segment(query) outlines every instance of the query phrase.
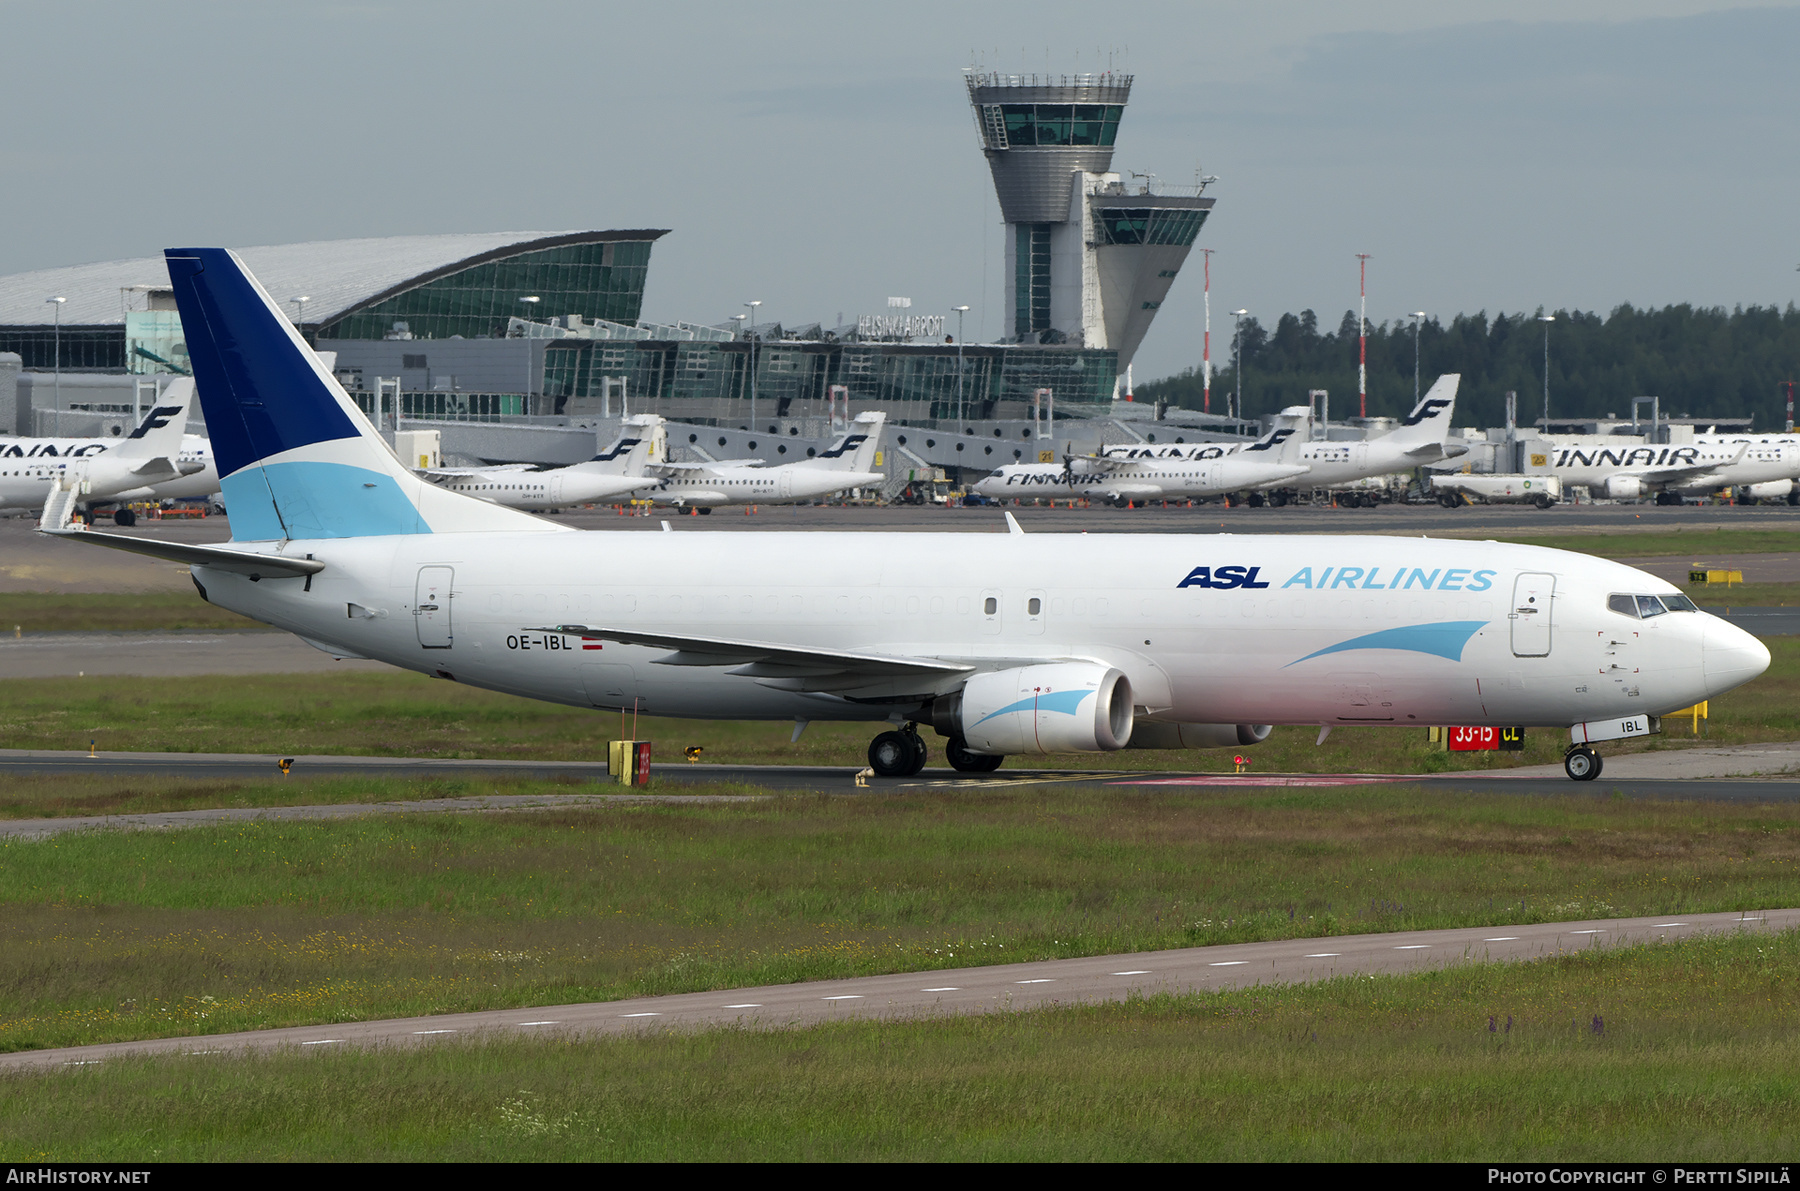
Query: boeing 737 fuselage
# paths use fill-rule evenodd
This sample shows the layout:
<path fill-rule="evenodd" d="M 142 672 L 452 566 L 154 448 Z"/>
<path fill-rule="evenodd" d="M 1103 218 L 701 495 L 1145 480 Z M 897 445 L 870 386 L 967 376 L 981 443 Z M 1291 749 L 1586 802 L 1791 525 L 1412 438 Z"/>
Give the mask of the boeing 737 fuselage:
<path fill-rule="evenodd" d="M 78 531 L 67 538 L 185 561 L 208 600 L 292 632 L 337 655 L 369 657 L 439 677 L 565 704 L 693 717 L 863 720 L 886 725 L 870 746 L 870 764 L 881 774 L 915 773 L 927 758 L 917 725 L 935 727 L 957 769 L 993 769 L 1004 755 L 1255 744 L 1275 725 L 1537 725 L 1571 729 L 1570 776 L 1594 777 L 1600 761 L 1587 742 L 1650 733 L 1659 716 L 1738 686 L 1764 671 L 1770 654 L 1753 636 L 1695 608 L 1669 583 L 1607 559 L 1522 545 L 1380 537 L 1062 535 L 1006 534 L 575 532 L 433 487 L 399 465 L 231 252 L 171 250 L 170 271 L 232 515 L 233 542 L 203 547 Z"/>

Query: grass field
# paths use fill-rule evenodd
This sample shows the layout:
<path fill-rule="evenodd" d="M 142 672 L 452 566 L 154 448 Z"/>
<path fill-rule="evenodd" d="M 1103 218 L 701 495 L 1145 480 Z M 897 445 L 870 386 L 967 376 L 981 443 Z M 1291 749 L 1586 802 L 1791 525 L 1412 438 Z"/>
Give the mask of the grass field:
<path fill-rule="evenodd" d="M 201 600 L 195 592 L 169 592 L 103 593 L 68 593 L 0 592 L 0 632 L 9 635 L 16 629 L 25 633 L 80 631 L 137 631 L 219 629 L 265 630 L 269 627 Z"/>
<path fill-rule="evenodd" d="M 606 742 L 621 735 L 618 714 L 559 706 L 398 672 L 211 677 L 203 682 L 124 677 L 27 679 L 0 683 L 0 748 L 86 749 L 92 739 L 102 750 L 407 756 L 493 759 L 604 760 Z M 1444 753 L 1430 746 L 1425 729 L 1339 728 L 1319 747 L 1316 728 L 1288 727 L 1248 752 L 1254 771 L 1407 773 L 1467 771 L 1558 762 L 1567 743 L 1567 733 L 1549 729 L 1528 730 L 1523 753 Z M 641 717 L 637 730 L 664 762 L 677 760 L 687 746 L 702 746 L 704 761 L 740 764 L 863 765 L 878 725 L 815 723 L 794 743 L 789 722 L 722 722 Z M 1664 736 L 1606 745 L 1606 755 L 1682 747 L 1689 743 L 1728 744 L 1800 739 L 1800 638 L 1773 638 L 1771 669 L 1752 684 L 1714 700 L 1698 736 L 1672 720 Z M 1123 770 L 1230 770 L 1235 749 L 1198 751 L 1128 750 L 1107 756 L 1101 764 Z M 1013 756 L 1005 764 L 1008 770 L 1088 762 Z M 940 740 L 928 730 L 935 765 L 944 765 Z M 0 791 L 0 815 L 13 814 L 11 801 Z"/>
<path fill-rule="evenodd" d="M 1564 959 L 1211 994 L 1153 997 L 1125 1004 L 880 1024 L 853 1022 L 793 1031 L 715 1030 L 614 1039 L 447 1042 L 409 1050 L 111 1060 L 97 1067 L 0 1077 L 0 1161 L 516 1161 L 1022 1160 L 1788 1162 L 1800 1143 L 1800 1041 L 1792 1026 L 1800 931 L 1581 953 Z"/>
<path fill-rule="evenodd" d="M 1478 796 L 1397 786 L 1354 790 L 1156 792 L 1034 787 L 877 797 L 813 796 L 505 814 L 397 816 L 310 822 L 259 821 L 167 832 L 85 832 L 0 846 L 0 1046 L 9 1049 L 513 1006 L 1275 938 L 1792 905 L 1800 886 L 1800 807 L 1631 802 L 1596 791 L 1560 797 Z M 438 785 L 433 793 L 533 792 L 543 785 Z"/>

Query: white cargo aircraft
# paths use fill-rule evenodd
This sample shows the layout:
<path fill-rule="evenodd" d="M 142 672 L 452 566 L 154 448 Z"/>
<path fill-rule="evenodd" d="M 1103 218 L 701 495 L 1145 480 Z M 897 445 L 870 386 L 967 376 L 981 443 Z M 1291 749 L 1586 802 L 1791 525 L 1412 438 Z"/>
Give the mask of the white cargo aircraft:
<path fill-rule="evenodd" d="M 659 478 L 646 472 L 647 467 L 665 456 L 666 431 L 663 418 L 655 415 L 630 415 L 623 419 L 619 438 L 588 462 L 540 471 L 521 465 L 461 469 L 449 468 L 420 468 L 420 474 L 447 490 L 510 508 L 537 512 L 618 500 L 657 486 Z"/>
<path fill-rule="evenodd" d="M 194 382 L 184 377 L 173 382 L 126 439 L 40 440 L 13 438 L 0 441 L 0 508 L 42 508 L 58 484 L 75 490 L 72 505 L 88 505 L 155 496 L 158 487 L 205 473 L 207 465 L 184 448 L 184 431 L 194 392 Z M 124 525 L 135 520 L 126 509 L 116 518 Z"/>
<path fill-rule="evenodd" d="M 692 717 L 864 721 L 889 725 L 870 744 L 870 764 L 884 775 L 916 772 L 927 756 L 917 725 L 937 728 L 957 769 L 993 769 L 1004 755 L 1252 744 L 1275 725 L 1538 725 L 1571 730 L 1568 774 L 1591 779 L 1601 767 L 1590 742 L 1656 732 L 1658 717 L 1744 684 L 1764 671 L 1771 655 L 1753 636 L 1696 608 L 1668 582 L 1604 558 L 1523 545 L 1363 536 L 1097 535 L 1001 533 L 742 533 L 577 531 L 434 487 L 398 463 L 239 260 L 226 249 L 174 249 L 166 254 L 232 516 L 233 541 L 202 547 L 92 531 L 62 531 L 65 540 L 182 561 L 207 600 L 292 632 L 336 655 L 367 657 L 452 680 L 564 704 Z"/>
<path fill-rule="evenodd" d="M 659 486 L 644 495 L 659 504 L 697 508 L 703 512 L 720 506 L 793 503 L 822 498 L 849 489 L 880 484 L 885 476 L 870 470 L 879 447 L 885 413 L 868 410 L 857 415 L 849 430 L 816 457 L 771 467 L 763 466 L 760 461 L 723 461 L 699 463 L 662 463 L 658 469 L 664 474 Z"/>

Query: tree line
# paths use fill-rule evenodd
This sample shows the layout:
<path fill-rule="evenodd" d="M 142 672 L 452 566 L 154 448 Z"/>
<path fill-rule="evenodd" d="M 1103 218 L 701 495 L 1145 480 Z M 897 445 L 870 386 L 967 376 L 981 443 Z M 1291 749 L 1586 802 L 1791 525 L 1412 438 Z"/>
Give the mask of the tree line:
<path fill-rule="evenodd" d="M 1791 302 L 1784 310 L 1777 307 L 1697 307 L 1682 303 L 1648 311 L 1622 304 L 1604 318 L 1593 312 L 1558 310 L 1546 325 L 1536 313 L 1458 314 L 1446 324 L 1435 318 L 1421 319 L 1416 330 L 1420 389 L 1427 389 L 1442 372 L 1462 374 L 1455 424 L 1487 427 L 1504 424 L 1504 393 L 1517 392 L 1520 425 L 1532 425 L 1542 414 L 1544 387 L 1544 331 L 1549 328 L 1549 412 L 1552 420 L 1630 414 L 1632 397 L 1658 395 L 1665 416 L 1754 417 L 1757 430 L 1781 429 L 1785 421 L 1786 380 L 1800 381 L 1800 313 Z M 1272 331 L 1250 316 L 1241 321 L 1243 411 L 1252 418 L 1306 402 L 1308 389 L 1329 390 L 1333 420 L 1357 413 L 1357 316 L 1347 310 L 1336 331 L 1321 331 L 1314 311 L 1282 314 Z M 1403 416 L 1414 403 L 1415 321 L 1369 324 L 1367 335 L 1368 412 L 1374 416 Z M 1199 364 L 1172 376 L 1138 386 L 1137 400 L 1164 400 L 1180 408 L 1201 409 L 1203 383 Z M 1232 328 L 1228 324 L 1220 340 L 1212 387 L 1212 412 L 1223 414 L 1238 379 L 1232 367 Z"/>

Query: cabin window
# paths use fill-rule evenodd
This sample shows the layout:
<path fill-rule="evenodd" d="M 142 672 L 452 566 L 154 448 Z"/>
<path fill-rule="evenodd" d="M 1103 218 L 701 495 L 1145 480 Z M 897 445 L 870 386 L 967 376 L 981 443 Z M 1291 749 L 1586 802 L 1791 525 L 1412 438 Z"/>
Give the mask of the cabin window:
<path fill-rule="evenodd" d="M 1028 614 L 1032 616 L 1037 616 L 1041 614 L 1042 603 L 1040 598 L 1034 597 L 1028 600 Z"/>
<path fill-rule="evenodd" d="M 1613 594 L 1608 596 L 1608 609 L 1614 612 L 1634 618 L 1638 616 L 1635 597 L 1627 594 Z"/>
<path fill-rule="evenodd" d="M 996 614 L 998 610 L 998 602 L 996 597 L 987 597 L 984 603 L 984 610 L 985 614 L 990 615 Z"/>

